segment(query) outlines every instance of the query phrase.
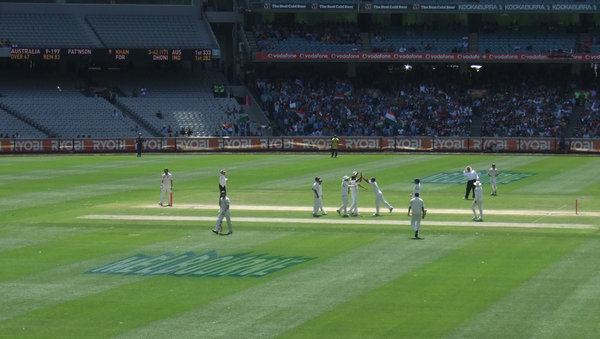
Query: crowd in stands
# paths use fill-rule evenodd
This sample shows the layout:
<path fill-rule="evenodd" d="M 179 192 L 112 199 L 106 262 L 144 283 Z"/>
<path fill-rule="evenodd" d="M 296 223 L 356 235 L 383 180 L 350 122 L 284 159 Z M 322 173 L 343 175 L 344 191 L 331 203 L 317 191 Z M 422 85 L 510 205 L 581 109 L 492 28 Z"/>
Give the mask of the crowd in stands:
<path fill-rule="evenodd" d="M 15 42 L 12 42 L 8 39 L 0 39 L 0 48 L 5 47 L 19 47 L 19 44 Z"/>
<path fill-rule="evenodd" d="M 320 80 L 297 77 L 276 79 L 258 78 L 253 84 L 273 125 L 275 133 L 286 136 L 309 135 L 315 136 L 326 135 L 363 136 L 393 136 L 397 135 L 412 136 L 430 135 L 445 136 L 460 136 L 469 135 L 472 114 L 469 97 L 447 93 L 449 89 L 434 85 L 403 86 L 399 83 L 387 90 L 375 87 L 359 87 L 350 79 L 333 78 Z"/>
<path fill-rule="evenodd" d="M 501 137 L 558 137 L 562 136 L 575 103 L 573 93 L 569 91 L 561 92 L 557 87 L 547 86 L 541 86 L 530 88 L 524 85 L 518 88 L 494 93 L 478 103 L 482 114 L 482 136 Z"/>
<path fill-rule="evenodd" d="M 297 39 L 303 39 L 309 42 L 319 41 L 334 44 L 355 44 L 360 43 L 360 33 L 358 28 L 354 25 L 341 23 L 331 23 L 314 26 L 310 26 L 304 23 L 295 23 L 280 23 L 276 24 L 270 23 L 265 23 L 257 24 L 252 27 L 259 51 L 262 51 L 274 49 L 276 43 L 292 38 Z"/>
<path fill-rule="evenodd" d="M 575 136 L 583 138 L 600 138 L 600 102 L 598 98 L 596 89 L 586 92 L 590 95 L 582 101 L 583 109 L 579 117 L 579 121 Z"/>
<path fill-rule="evenodd" d="M 442 39 L 441 32 L 465 32 L 468 30 L 457 23 L 453 23 L 443 27 L 432 26 L 427 24 L 419 25 L 410 25 L 402 27 L 402 30 L 385 29 L 380 27 L 375 28 L 369 31 L 375 45 L 371 48 L 373 52 L 401 53 L 430 52 L 443 52 L 464 53 L 469 51 L 469 38 L 466 34 L 460 36 L 460 38 L 450 42 L 451 48 L 447 49 L 448 46 L 437 46 L 435 42 L 436 34 L 429 34 L 435 32 L 440 32 L 440 35 L 436 37 Z M 407 39 L 408 43 L 404 43 L 398 46 L 392 42 L 400 37 L 399 35 L 404 35 Z M 423 37 L 422 41 L 415 42 L 413 37 Z"/>
<path fill-rule="evenodd" d="M 418 82 L 392 81 L 386 86 L 345 78 L 324 78 L 301 76 L 275 77 L 264 76 L 256 78 L 250 86 L 258 93 L 264 109 L 271 121 L 275 135 L 290 136 L 310 135 L 379 136 L 470 136 L 474 113 L 481 117 L 481 137 L 563 137 L 574 107 L 578 104 L 571 86 L 551 85 L 541 85 L 544 81 L 516 84 L 512 83 L 499 86 L 480 84 L 482 88 L 474 90 L 458 86 L 448 79 L 433 82 L 422 80 Z M 585 113 L 581 118 L 581 137 L 599 137 L 599 125 L 600 103 L 595 99 L 585 101 Z"/>

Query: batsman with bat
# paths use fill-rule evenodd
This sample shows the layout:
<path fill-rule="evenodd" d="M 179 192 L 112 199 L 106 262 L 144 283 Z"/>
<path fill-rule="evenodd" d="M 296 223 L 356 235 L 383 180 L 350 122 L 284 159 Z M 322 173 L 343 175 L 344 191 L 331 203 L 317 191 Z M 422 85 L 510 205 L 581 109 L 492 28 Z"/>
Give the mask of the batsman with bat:
<path fill-rule="evenodd" d="M 172 174 L 169 172 L 168 168 L 164 168 L 164 172 L 162 175 L 160 200 L 158 204 L 161 206 L 164 206 L 164 199 L 165 193 L 169 192 L 168 200 L 168 206 L 172 206 L 172 202 L 173 178 Z"/>

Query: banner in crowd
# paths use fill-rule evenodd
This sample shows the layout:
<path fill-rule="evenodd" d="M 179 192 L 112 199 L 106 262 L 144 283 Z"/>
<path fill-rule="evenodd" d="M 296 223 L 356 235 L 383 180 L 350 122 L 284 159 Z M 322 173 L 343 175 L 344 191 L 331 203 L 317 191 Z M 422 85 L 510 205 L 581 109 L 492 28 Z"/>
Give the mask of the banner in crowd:
<path fill-rule="evenodd" d="M 388 53 L 384 52 L 370 53 L 353 52 L 345 53 L 311 52 L 304 53 L 300 52 L 257 52 L 254 55 L 256 61 L 331 61 L 335 62 L 362 61 L 411 62 L 515 62 L 523 63 L 532 62 L 538 63 L 543 62 L 580 63 L 596 62 L 600 61 L 600 54 L 568 53 L 487 53 L 480 54 L 478 53 Z"/>
<path fill-rule="evenodd" d="M 481 3 L 477 1 L 449 3 L 450 2 L 437 3 L 414 1 L 381 0 L 377 1 L 361 0 L 350 1 L 332 0 L 326 3 L 312 2 L 301 3 L 293 0 L 251 0 L 250 5 L 253 11 L 315 11 L 324 12 L 328 11 L 351 12 L 367 12 L 371 13 L 388 12 L 455 13 L 502 13 L 506 12 L 513 13 L 541 12 L 550 13 L 583 13 L 596 12 L 600 10 L 599 6 L 595 3 L 587 3 L 583 1 L 571 3 Z"/>
<path fill-rule="evenodd" d="M 600 139 L 567 139 L 561 144 L 560 139 L 552 138 L 494 138 L 440 137 L 340 137 L 338 150 L 353 152 L 404 151 L 465 152 L 515 152 L 538 153 L 600 153 Z M 319 151 L 323 152 L 331 150 L 331 141 L 329 137 L 230 137 L 218 138 L 146 138 L 143 145 L 143 152 L 231 152 L 250 151 L 254 152 L 269 151 L 299 151 L 310 152 Z M 0 139 L 0 154 L 21 153 L 115 153 L 136 151 L 135 138 L 88 139 L 76 138 L 74 139 Z"/>

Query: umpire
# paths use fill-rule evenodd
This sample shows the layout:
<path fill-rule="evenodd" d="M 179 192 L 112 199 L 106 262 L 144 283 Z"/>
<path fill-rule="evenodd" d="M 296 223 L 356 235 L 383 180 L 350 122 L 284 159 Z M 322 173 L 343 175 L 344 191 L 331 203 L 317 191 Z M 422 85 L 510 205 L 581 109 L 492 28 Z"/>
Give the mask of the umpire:
<path fill-rule="evenodd" d="M 138 133 L 138 135 L 136 139 L 135 140 L 136 145 L 137 157 L 141 157 L 142 150 L 143 146 L 144 138 L 142 137 L 142 133 Z"/>
<path fill-rule="evenodd" d="M 477 180 L 479 180 L 479 177 L 475 170 L 473 169 L 469 166 L 467 166 L 463 172 L 464 176 L 467 178 L 466 191 L 464 199 L 467 200 L 472 190 L 473 198 L 475 197 L 474 185 Z"/>

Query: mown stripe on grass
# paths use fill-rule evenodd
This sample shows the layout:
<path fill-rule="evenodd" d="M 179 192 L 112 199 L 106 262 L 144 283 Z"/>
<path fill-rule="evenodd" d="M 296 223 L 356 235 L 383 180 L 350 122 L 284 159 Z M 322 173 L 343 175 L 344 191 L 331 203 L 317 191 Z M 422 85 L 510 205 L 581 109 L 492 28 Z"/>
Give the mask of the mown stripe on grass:
<path fill-rule="evenodd" d="M 55 241 L 59 239 L 63 239 L 78 234 L 93 232 L 93 230 L 76 227 L 56 227 L 52 226 L 40 227 L 36 227 L 24 225 L 17 225 L 19 226 L 3 227 L 3 231 L 0 237 L 0 253 L 15 249 L 39 244 L 50 241 Z"/>
<path fill-rule="evenodd" d="M 366 225 L 410 225 L 410 220 L 391 220 L 373 219 L 369 220 L 361 219 L 337 218 L 333 219 L 315 218 L 279 218 L 257 217 L 236 217 L 234 222 L 270 223 L 287 224 L 291 225 L 298 224 L 343 224 Z M 529 228 L 586 229 L 598 229 L 598 226 L 589 224 L 577 224 L 571 223 L 567 224 L 557 223 L 527 223 L 505 222 L 490 222 L 458 221 L 447 220 L 445 221 L 427 221 L 426 225 L 431 226 L 449 226 L 472 227 L 506 227 Z M 82 219 L 101 220 L 155 221 L 214 221 L 216 217 L 190 216 L 167 216 L 145 215 L 85 215 L 77 217 Z"/>
<path fill-rule="evenodd" d="M 600 250 L 600 240 L 591 239 L 563 256 L 489 307 L 486 311 L 476 314 L 470 319 L 447 334 L 445 338 L 567 338 L 571 337 L 592 338 L 600 335 L 600 323 L 597 319 L 600 312 Z"/>
<path fill-rule="evenodd" d="M 264 181 L 239 183 L 238 186 L 243 189 L 275 190 L 279 190 L 283 187 L 288 188 L 295 188 L 306 187 L 310 189 L 316 175 L 323 179 L 325 188 L 330 187 L 335 187 L 335 193 L 339 192 L 339 186 L 344 175 L 350 175 L 354 171 L 363 172 L 365 176 L 370 176 L 395 169 L 404 166 L 414 165 L 437 158 L 434 156 L 421 156 L 413 157 L 391 156 L 363 156 L 358 160 L 356 156 L 352 156 L 353 162 L 340 162 L 339 159 L 331 159 L 328 157 L 312 156 L 305 160 L 313 162 L 304 164 L 308 171 L 302 171 L 298 164 L 291 164 L 287 166 L 280 166 L 279 162 L 277 167 L 282 170 L 278 173 L 274 173 L 278 177 L 265 177 Z M 406 184 L 394 184 L 385 180 L 381 180 L 384 184 L 380 187 L 394 189 L 411 184 L 409 179 Z M 314 172 L 315 161 L 319 161 L 322 165 L 318 172 Z"/>
<path fill-rule="evenodd" d="M 570 161 L 568 170 L 546 177 L 531 184 L 514 189 L 512 193 L 537 194 L 569 194 L 576 193 L 592 185 L 598 184 L 600 181 L 598 174 L 598 169 L 600 166 L 600 159 L 596 158 L 578 158 L 577 161 Z"/>
<path fill-rule="evenodd" d="M 574 237 L 566 240 L 556 237 L 552 238 L 529 235 L 518 237 L 514 234 L 505 235 L 488 233 L 482 235 L 475 241 L 435 261 L 355 299 L 291 332 L 285 337 L 300 338 L 319 336 L 328 337 L 359 338 L 370 337 L 393 338 L 403 337 L 412 338 L 418 337 L 431 338 L 439 337 L 489 307 L 553 262 L 581 244 L 583 237 Z M 494 335 L 483 333 L 473 338 L 505 338 L 524 337 L 515 332 L 510 335 L 505 332 L 499 332 Z M 503 312 L 511 312 L 512 307 L 507 305 Z M 504 328 L 512 326 L 511 322 L 506 322 Z M 558 282 L 553 288 L 561 287 Z"/>
<path fill-rule="evenodd" d="M 45 189 L 22 193 L 18 193 L 10 196 L 0 197 L 0 212 L 60 203 L 112 194 L 117 194 L 137 189 L 151 188 L 159 186 L 164 165 L 158 166 L 162 158 L 158 158 L 151 162 L 145 161 L 137 164 L 133 159 L 129 161 L 110 162 L 103 164 L 92 163 L 88 165 L 82 165 L 80 170 L 71 170 L 66 166 L 67 175 L 57 176 L 63 178 L 71 177 L 62 184 L 56 186 L 53 181 L 56 177 L 49 175 L 37 185 Z M 216 166 L 201 168 L 196 168 L 174 172 L 175 181 L 178 186 L 187 182 L 214 178 L 215 184 L 218 179 L 218 171 Z M 280 164 L 284 160 L 274 157 L 257 162 L 253 156 L 247 161 L 240 161 L 231 164 L 230 168 L 239 169 L 238 176 L 245 171 L 254 169 L 259 170 L 272 167 L 276 164 Z M 142 168 L 153 165 L 157 167 L 155 175 L 124 175 L 122 166 L 129 163 Z M 72 180 L 78 176 L 92 173 L 105 173 L 105 175 L 87 179 L 85 177 L 77 178 L 81 185 Z M 302 158 L 289 157 L 288 161 L 295 163 L 301 162 Z M 13 184 L 24 185 L 29 181 L 9 180 Z M 157 188 L 157 200 L 160 193 Z M 97 164 L 99 169 L 94 170 Z M 35 178 L 36 170 L 32 176 Z"/>
<path fill-rule="evenodd" d="M 134 248 L 115 248 L 109 253 L 98 253 L 96 257 L 42 270 L 36 273 L 0 282 L 0 299 L 2 303 L 0 310 L 0 334 L 3 329 L 11 328 L 21 320 L 9 321 L 14 318 L 22 316 L 27 319 L 27 313 L 44 310 L 60 304 L 66 303 L 104 292 L 125 285 L 152 278 L 139 276 L 119 275 L 120 276 L 85 274 L 88 270 L 138 254 L 157 255 L 168 253 L 174 253 L 178 254 L 192 251 L 196 253 L 204 253 L 216 249 L 219 254 L 237 253 L 252 248 L 289 236 L 290 232 L 279 232 L 269 233 L 248 231 L 234 239 L 214 236 L 209 230 L 200 230 L 173 239 L 146 244 L 136 243 Z M 137 238 L 143 238 L 145 234 L 141 234 L 136 230 L 131 231 L 139 233 L 128 233 L 129 242 L 134 243 Z M 165 234 L 172 234 L 173 230 L 163 230 Z M 26 265 L 27 261 L 23 261 L 15 265 Z"/>
<path fill-rule="evenodd" d="M 258 337 L 274 337 L 342 304 L 360 295 L 399 277 L 417 268 L 432 262 L 470 243 L 473 237 L 462 238 L 451 236 L 431 237 L 424 241 L 410 241 L 406 235 L 395 235 L 343 253 L 332 258 L 286 275 L 281 276 L 264 283 L 230 295 L 193 310 L 123 333 L 122 338 L 178 337 L 183 338 L 196 337 L 200 338 L 217 337 L 225 338 Z"/>

